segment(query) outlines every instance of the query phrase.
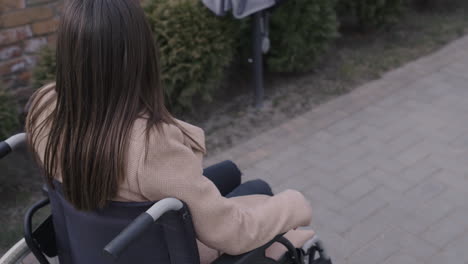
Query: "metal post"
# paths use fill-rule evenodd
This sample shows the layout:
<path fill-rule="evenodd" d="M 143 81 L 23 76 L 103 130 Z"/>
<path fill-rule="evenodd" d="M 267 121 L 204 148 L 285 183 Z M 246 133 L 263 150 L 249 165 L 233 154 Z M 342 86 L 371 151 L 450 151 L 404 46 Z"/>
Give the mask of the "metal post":
<path fill-rule="evenodd" d="M 263 55 L 262 48 L 263 34 L 262 30 L 263 24 L 263 18 L 264 12 L 260 11 L 253 15 L 252 47 L 252 59 L 253 75 L 252 77 L 253 81 L 253 85 L 255 93 L 254 99 L 256 108 L 261 108 L 263 105 L 264 88 L 263 77 Z"/>

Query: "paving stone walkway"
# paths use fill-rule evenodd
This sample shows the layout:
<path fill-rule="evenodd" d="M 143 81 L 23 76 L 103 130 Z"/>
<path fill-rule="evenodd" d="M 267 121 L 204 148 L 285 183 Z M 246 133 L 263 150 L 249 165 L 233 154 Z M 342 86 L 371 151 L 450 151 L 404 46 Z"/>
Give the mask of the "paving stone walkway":
<path fill-rule="evenodd" d="M 320 106 L 307 113 L 225 152 L 207 159 L 206 166 L 225 159 L 231 159 L 238 163 L 247 179 L 262 178 L 270 182 L 276 191 L 292 188 L 300 190 L 310 199 L 314 209 L 314 227 L 329 248 L 336 264 L 408 264 L 429 263 L 468 264 L 468 36 L 452 43 L 433 55 L 417 60 L 349 93 Z"/>

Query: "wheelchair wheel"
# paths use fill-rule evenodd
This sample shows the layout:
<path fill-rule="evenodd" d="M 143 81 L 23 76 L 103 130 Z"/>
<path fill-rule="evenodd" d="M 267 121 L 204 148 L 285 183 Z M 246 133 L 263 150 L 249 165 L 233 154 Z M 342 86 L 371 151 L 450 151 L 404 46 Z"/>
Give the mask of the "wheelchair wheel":
<path fill-rule="evenodd" d="M 3 264 L 18 264 L 22 263 L 24 262 L 22 261 L 31 256 L 31 252 L 26 243 L 24 239 L 22 239 L 19 241 L 4 254 L 0 259 L 0 263 Z"/>

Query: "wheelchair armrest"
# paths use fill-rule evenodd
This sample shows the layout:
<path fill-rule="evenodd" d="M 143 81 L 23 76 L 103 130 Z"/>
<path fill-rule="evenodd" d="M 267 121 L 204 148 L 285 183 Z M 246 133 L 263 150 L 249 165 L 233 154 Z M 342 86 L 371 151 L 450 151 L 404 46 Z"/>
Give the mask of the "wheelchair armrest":
<path fill-rule="evenodd" d="M 177 211 L 183 208 L 183 204 L 180 200 L 173 198 L 166 198 L 157 202 L 145 212 L 141 214 L 123 230 L 111 241 L 106 245 L 103 252 L 117 260 L 120 255 L 129 245 L 152 225 L 156 221 L 165 213 L 171 211 Z"/>
<path fill-rule="evenodd" d="M 212 264 L 240 264 L 259 263 L 263 263 L 262 260 L 269 259 L 265 255 L 265 250 L 273 244 L 273 243 L 278 242 L 284 245 L 288 248 L 289 253 L 296 254 L 294 246 L 282 235 L 278 235 L 272 240 L 266 244 L 258 248 L 246 253 L 239 255 L 234 256 L 226 254 L 224 254 L 217 258 Z"/>
<path fill-rule="evenodd" d="M 22 133 L 12 136 L 4 141 L 0 142 L 0 159 L 6 156 L 11 152 L 15 150 L 22 144 L 26 141 L 26 135 L 25 133 Z"/>
<path fill-rule="evenodd" d="M 26 243 L 37 260 L 42 264 L 47 264 L 49 263 L 43 253 L 43 250 L 50 255 L 56 254 L 55 249 L 55 236 L 53 232 L 53 226 L 52 219 L 50 216 L 35 230 L 33 230 L 33 225 L 32 223 L 34 214 L 39 210 L 46 206 L 50 203 L 49 198 L 44 198 L 36 203 L 30 208 L 28 210 L 24 218 L 23 229 L 24 227 L 24 238 Z"/>

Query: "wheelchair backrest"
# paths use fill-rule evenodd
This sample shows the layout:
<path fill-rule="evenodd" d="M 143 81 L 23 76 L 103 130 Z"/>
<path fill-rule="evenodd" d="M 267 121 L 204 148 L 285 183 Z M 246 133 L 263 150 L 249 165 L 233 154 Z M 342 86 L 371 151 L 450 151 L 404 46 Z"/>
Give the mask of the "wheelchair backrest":
<path fill-rule="evenodd" d="M 151 206 L 154 202 L 110 202 L 107 207 L 91 212 L 85 212 L 77 210 L 64 198 L 60 182 L 54 182 L 54 188 L 49 188 L 48 193 L 51 203 L 53 220 L 60 263 L 75 264 L 91 264 L 132 263 L 146 264 L 163 263 L 178 264 L 199 263 L 199 258 L 194 229 L 189 211 L 186 206 L 180 211 L 166 213 L 143 235 L 127 248 L 117 260 L 103 253 L 103 248 L 137 217 Z"/>

